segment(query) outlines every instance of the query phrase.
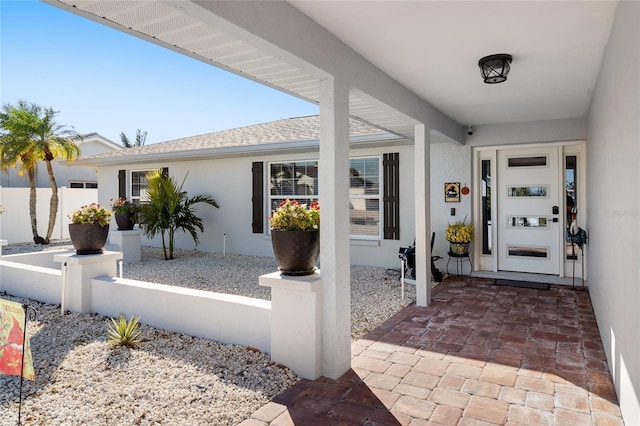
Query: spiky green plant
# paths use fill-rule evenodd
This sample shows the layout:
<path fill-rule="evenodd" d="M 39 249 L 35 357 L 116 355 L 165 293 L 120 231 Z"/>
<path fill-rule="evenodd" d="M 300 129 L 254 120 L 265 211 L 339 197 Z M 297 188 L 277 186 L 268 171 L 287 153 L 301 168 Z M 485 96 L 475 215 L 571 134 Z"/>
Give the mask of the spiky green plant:
<path fill-rule="evenodd" d="M 119 346 L 134 347 L 136 343 L 140 342 L 141 333 L 138 329 L 140 317 L 132 316 L 128 321 L 124 315 L 120 314 L 117 320 L 111 317 L 112 324 L 108 325 L 109 344 L 110 343 L 115 346 Z"/>
<path fill-rule="evenodd" d="M 205 203 L 217 208 L 218 204 L 210 195 L 200 194 L 190 197 L 183 188 L 187 175 L 179 185 L 172 177 L 163 174 L 160 170 L 147 171 L 146 178 L 148 183 L 147 194 L 147 202 L 141 205 L 140 216 L 140 223 L 145 235 L 151 239 L 160 233 L 165 260 L 174 259 L 175 233 L 179 230 L 189 233 L 197 246 L 199 242 L 198 237 L 198 231 L 203 232 L 204 228 L 202 219 L 196 215 L 196 204 Z M 168 236 L 168 251 L 165 237 Z"/>

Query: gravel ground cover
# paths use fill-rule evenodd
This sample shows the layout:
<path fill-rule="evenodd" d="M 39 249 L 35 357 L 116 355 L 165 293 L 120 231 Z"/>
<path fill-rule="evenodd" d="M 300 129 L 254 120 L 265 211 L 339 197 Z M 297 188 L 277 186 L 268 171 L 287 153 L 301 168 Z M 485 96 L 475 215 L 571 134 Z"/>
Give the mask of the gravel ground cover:
<path fill-rule="evenodd" d="M 31 338 L 36 375 L 36 382 L 24 381 L 22 419 L 24 425 L 150 425 L 154 424 L 233 425 L 240 423 L 276 395 L 296 382 L 299 378 L 288 369 L 271 363 L 268 355 L 243 347 L 218 343 L 141 325 L 143 340 L 135 349 L 114 348 L 107 341 L 107 325 L 110 319 L 97 315 L 70 314 L 60 317 L 59 306 L 27 301 L 39 311 L 37 320 L 28 324 L 28 332 Z M 181 250 L 176 251 L 177 260 L 163 261 L 160 248 L 142 247 L 142 262 L 124 265 L 124 276 L 128 278 L 264 299 L 270 299 L 269 289 L 258 286 L 258 275 L 275 271 L 274 258 L 237 255 L 223 255 Z M 395 273 L 381 268 L 351 266 L 352 339 L 356 340 L 383 322 L 415 299 L 415 288 L 408 286 L 405 301 L 401 300 L 399 282 Z M 0 375 L 0 424 L 13 425 L 17 423 L 19 377 Z M 69 248 L 69 241 L 60 241 L 45 247 L 29 244 L 4 246 L 3 254 L 9 254 L 31 251 Z M 23 300 L 7 295 L 1 295 L 6 299 L 18 301 Z"/>

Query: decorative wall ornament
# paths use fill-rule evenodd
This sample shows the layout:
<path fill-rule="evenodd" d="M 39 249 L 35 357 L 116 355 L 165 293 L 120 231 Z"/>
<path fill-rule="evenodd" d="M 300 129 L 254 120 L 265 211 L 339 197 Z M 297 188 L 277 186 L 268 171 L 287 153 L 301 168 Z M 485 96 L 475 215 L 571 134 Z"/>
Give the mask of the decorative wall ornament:
<path fill-rule="evenodd" d="M 460 182 L 450 182 L 445 184 L 444 188 L 445 202 L 460 202 Z"/>

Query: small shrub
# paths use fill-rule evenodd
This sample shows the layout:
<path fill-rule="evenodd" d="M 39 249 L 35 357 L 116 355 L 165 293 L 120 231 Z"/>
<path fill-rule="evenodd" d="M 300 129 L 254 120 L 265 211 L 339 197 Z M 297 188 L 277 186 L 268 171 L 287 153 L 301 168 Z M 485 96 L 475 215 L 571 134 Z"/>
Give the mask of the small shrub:
<path fill-rule="evenodd" d="M 134 347 L 136 343 L 140 342 L 141 333 L 138 329 L 140 317 L 132 316 L 128 321 L 121 313 L 117 320 L 112 318 L 111 317 L 112 324 L 108 325 L 109 344 L 110 343 L 115 346 L 119 346 Z"/>

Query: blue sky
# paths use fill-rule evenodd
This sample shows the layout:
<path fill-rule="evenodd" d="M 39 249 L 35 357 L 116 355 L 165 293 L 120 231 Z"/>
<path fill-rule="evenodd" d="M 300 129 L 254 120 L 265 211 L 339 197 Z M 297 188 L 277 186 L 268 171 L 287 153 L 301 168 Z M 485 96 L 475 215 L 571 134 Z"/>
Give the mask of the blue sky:
<path fill-rule="evenodd" d="M 148 131 L 147 144 L 290 117 L 317 114 L 319 108 L 315 105 L 115 30 L 41 2 L 32 0 L 18 1 L 0 0 L 0 101 L 2 105 L 22 99 L 59 111 L 57 122 L 71 126 L 81 133 L 96 132 L 115 142 L 120 142 L 120 132 L 124 132 L 133 140 L 137 129 Z"/>

